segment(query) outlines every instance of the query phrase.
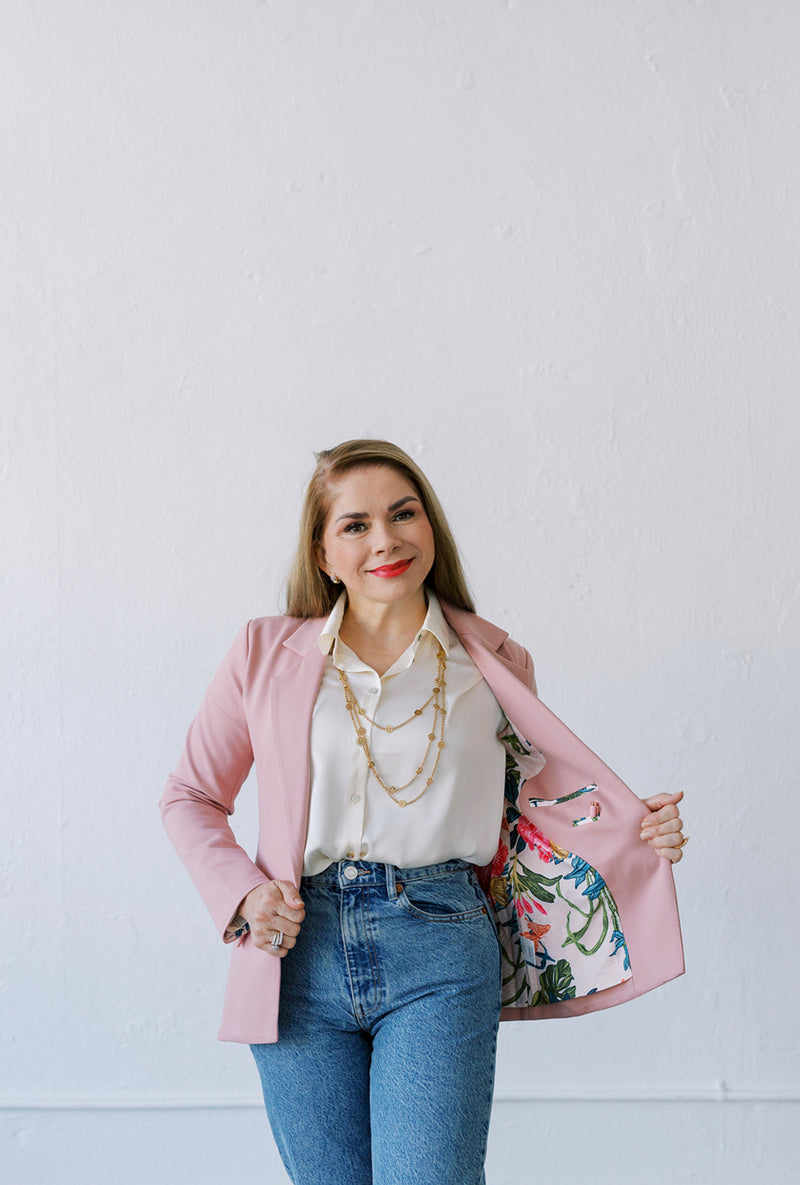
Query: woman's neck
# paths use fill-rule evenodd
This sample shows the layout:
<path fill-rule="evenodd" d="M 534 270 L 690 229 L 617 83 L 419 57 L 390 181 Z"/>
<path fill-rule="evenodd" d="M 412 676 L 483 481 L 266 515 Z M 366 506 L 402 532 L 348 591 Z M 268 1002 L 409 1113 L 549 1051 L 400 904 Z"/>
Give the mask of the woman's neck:
<path fill-rule="evenodd" d="M 384 604 L 377 602 L 348 602 L 339 632 L 340 639 L 364 661 L 370 664 L 379 674 L 383 674 L 410 645 L 425 619 L 427 608 L 424 592 L 420 589 L 420 596 L 409 602 L 404 601 L 396 604 Z"/>

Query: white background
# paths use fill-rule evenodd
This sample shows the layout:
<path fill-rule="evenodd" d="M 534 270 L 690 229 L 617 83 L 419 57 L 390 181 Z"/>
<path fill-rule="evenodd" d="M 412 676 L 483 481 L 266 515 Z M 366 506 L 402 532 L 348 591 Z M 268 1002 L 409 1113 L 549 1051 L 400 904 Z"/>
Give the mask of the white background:
<path fill-rule="evenodd" d="M 357 435 L 382 435 L 404 446 L 425 468 L 451 517 L 481 613 L 506 627 L 535 654 L 541 697 L 640 794 L 683 787 L 690 846 L 677 874 L 688 975 L 633 1004 L 581 1020 L 503 1026 L 488 1185 L 556 1180 L 562 1185 L 796 1182 L 798 1152 L 797 885 L 798 514 L 799 6 L 792 0 L 147 0 L 4 0 L 0 41 L 3 572 L 2 1044 L 0 1054 L 2 1185 L 228 1185 L 285 1182 L 261 1109 L 249 1050 L 215 1042 L 227 956 L 161 828 L 155 805 L 208 679 L 246 618 L 279 611 L 301 492 L 316 450 Z M 236 815 L 246 844 L 253 838 L 251 784 Z"/>

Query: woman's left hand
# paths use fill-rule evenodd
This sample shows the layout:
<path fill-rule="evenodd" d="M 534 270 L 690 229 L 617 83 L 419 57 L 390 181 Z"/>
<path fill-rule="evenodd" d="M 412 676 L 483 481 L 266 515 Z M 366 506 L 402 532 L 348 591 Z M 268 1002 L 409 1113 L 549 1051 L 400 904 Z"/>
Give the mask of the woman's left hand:
<path fill-rule="evenodd" d="M 682 835 L 682 821 L 679 815 L 677 804 L 683 797 L 683 791 L 672 794 L 658 794 L 642 800 L 651 813 L 642 820 L 641 838 L 648 842 L 658 854 L 674 863 L 680 861 L 683 855 L 682 848 L 689 838 Z"/>

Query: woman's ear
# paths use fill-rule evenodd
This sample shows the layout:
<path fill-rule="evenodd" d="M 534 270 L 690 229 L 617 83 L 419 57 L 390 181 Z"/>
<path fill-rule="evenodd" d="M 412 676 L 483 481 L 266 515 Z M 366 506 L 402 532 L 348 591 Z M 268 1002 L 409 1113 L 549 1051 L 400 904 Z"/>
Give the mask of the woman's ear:
<path fill-rule="evenodd" d="M 337 577 L 326 560 L 324 551 L 318 543 L 315 548 L 315 557 L 317 565 L 322 572 L 335 583 L 339 582 Z"/>

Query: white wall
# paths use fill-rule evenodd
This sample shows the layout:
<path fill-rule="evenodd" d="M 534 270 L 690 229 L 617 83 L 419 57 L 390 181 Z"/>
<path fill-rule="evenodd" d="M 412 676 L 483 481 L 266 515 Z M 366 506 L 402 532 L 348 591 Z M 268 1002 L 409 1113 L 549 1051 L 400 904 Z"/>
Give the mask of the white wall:
<path fill-rule="evenodd" d="M 3 372 L 4 671 L 8 693 L 3 717 L 1 1157 L 3 1185 L 282 1183 L 247 1049 L 215 1042 L 227 956 L 160 827 L 155 805 L 206 683 L 240 623 L 277 609 L 312 451 L 356 435 L 385 435 L 407 448 L 426 468 L 454 522 L 481 609 L 535 652 L 542 697 L 641 794 L 683 787 L 690 844 L 678 873 L 688 975 L 637 1003 L 583 1020 L 504 1027 L 488 1185 L 555 1179 L 562 1183 L 796 1182 L 798 1155 L 797 893 L 798 489 L 799 8 L 793 0 L 313 0 L 5 1 L 0 39 L 3 137 L 0 344 Z M 251 796 L 238 813 L 247 843 L 254 833 Z"/>

